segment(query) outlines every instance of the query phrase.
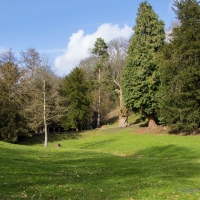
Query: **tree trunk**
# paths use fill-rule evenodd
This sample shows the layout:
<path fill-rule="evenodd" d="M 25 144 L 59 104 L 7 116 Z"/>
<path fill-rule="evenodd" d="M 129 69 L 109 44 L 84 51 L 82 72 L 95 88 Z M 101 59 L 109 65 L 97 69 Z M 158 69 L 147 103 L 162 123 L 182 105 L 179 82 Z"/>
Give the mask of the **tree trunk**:
<path fill-rule="evenodd" d="M 157 125 L 155 121 L 155 116 L 153 115 L 148 115 L 147 117 L 149 121 L 148 123 L 148 127 L 149 131 L 150 129 L 154 129 L 157 128 Z"/>
<path fill-rule="evenodd" d="M 99 79 L 99 90 L 98 103 L 98 110 L 97 123 L 97 128 L 100 128 L 100 113 L 101 99 L 100 85 L 101 71 L 99 66 L 99 72 L 98 70 L 99 75 L 98 73 Z"/>
<path fill-rule="evenodd" d="M 123 116 L 119 115 L 119 127 L 121 127 L 121 128 L 129 126 L 128 119 L 128 117 L 127 116 Z"/>
<path fill-rule="evenodd" d="M 48 145 L 48 137 L 47 124 L 45 119 L 44 126 L 45 138 L 44 147 L 47 147 Z"/>
<path fill-rule="evenodd" d="M 119 105 L 120 103 L 119 108 L 119 127 L 125 127 L 129 126 L 128 119 L 128 109 L 124 107 L 122 96 L 122 93 L 121 88 L 119 91 L 117 88 L 116 92 L 118 93 L 119 99 Z"/>
<path fill-rule="evenodd" d="M 45 80 L 44 82 L 44 100 L 43 104 L 44 108 L 44 114 L 43 112 L 44 118 L 44 124 L 45 138 L 44 147 L 47 147 L 48 145 L 48 135 L 47 128 L 46 113 L 46 93 L 45 84 Z"/>

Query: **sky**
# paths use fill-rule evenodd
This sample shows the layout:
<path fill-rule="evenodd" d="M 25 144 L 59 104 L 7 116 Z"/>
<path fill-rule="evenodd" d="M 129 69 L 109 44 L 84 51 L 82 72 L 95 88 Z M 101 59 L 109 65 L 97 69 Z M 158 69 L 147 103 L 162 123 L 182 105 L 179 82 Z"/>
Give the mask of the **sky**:
<path fill-rule="evenodd" d="M 143 1 L 139 0 L 0 0 L 0 53 L 1 53 L 10 49 L 15 53 L 16 57 L 19 57 L 21 51 L 25 51 L 30 48 L 34 48 L 41 54 L 47 54 L 52 61 L 57 73 L 62 76 L 70 73 L 74 67 L 78 66 L 81 60 L 89 56 L 89 50 L 93 47 L 96 40 L 99 37 L 103 38 L 106 43 L 115 38 L 120 37 L 124 37 L 128 38 L 133 34 L 132 27 L 135 26 L 135 22 L 139 5 Z M 165 29 L 168 29 L 171 23 L 176 20 L 175 15 L 171 8 L 174 0 L 148 0 L 148 3 L 152 6 L 154 11 L 165 24 Z"/>

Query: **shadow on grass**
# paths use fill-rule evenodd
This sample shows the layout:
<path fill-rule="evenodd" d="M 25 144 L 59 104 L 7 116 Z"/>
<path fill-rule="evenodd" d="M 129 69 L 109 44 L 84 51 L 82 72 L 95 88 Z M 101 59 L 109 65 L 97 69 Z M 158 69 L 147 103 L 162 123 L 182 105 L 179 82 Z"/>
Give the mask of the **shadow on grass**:
<path fill-rule="evenodd" d="M 176 190 L 176 188 L 192 186 L 198 190 L 200 181 L 195 182 L 194 178 L 200 179 L 200 164 L 197 160 L 199 159 L 199 152 L 193 152 L 187 148 L 179 147 L 175 145 L 169 145 L 165 146 L 156 146 L 151 148 L 147 148 L 135 153 L 134 155 L 126 157 L 115 156 L 110 154 L 101 153 L 84 150 L 65 151 L 61 150 L 55 152 L 45 149 L 38 151 L 34 151 L 27 147 L 26 149 L 13 149 L 0 147 L 0 160 L 2 164 L 0 165 L 1 175 L 0 189 L 1 199 L 20 199 L 24 198 L 33 199 L 121 199 L 172 199 L 178 194 L 180 199 L 185 199 L 186 195 Z M 187 199 L 197 199 L 197 192 L 190 195 Z"/>
<path fill-rule="evenodd" d="M 148 127 L 148 122 L 144 122 L 140 124 L 139 127 L 146 128 L 144 127 Z"/>
<path fill-rule="evenodd" d="M 82 145 L 81 149 L 91 149 L 96 148 L 107 145 L 108 144 L 112 142 L 116 141 L 116 139 L 110 139 L 108 140 L 107 138 L 106 140 L 94 142 L 93 143 L 89 142 L 88 144 L 86 143 L 83 147 Z"/>
<path fill-rule="evenodd" d="M 138 118 L 133 122 L 130 124 L 140 124 L 141 122 L 145 122 L 144 121 L 142 118 Z"/>
<path fill-rule="evenodd" d="M 146 121 L 146 119 L 140 116 L 137 117 L 137 119 L 136 117 L 134 121 L 129 124 L 134 125 L 139 125 L 141 127 L 147 127 L 148 125 L 148 121 Z"/>
<path fill-rule="evenodd" d="M 81 137 L 81 133 L 83 132 L 70 132 L 66 133 L 62 133 L 58 134 L 54 133 L 49 133 L 48 136 L 48 142 L 55 142 L 65 140 L 73 139 L 77 139 Z M 31 137 L 23 137 L 19 138 L 18 143 L 16 144 L 24 145 L 28 145 L 43 144 L 44 142 L 44 136 L 45 138 L 44 134 L 33 134 L 33 136 Z"/>
<path fill-rule="evenodd" d="M 119 118 L 119 116 L 115 116 L 117 117 L 113 117 L 107 120 L 107 124 L 113 124 L 117 122 L 118 122 Z"/>
<path fill-rule="evenodd" d="M 102 121 L 101 124 L 102 125 L 112 125 L 118 122 L 119 120 L 119 116 L 114 116 L 116 117 L 112 117 L 108 119 Z"/>
<path fill-rule="evenodd" d="M 176 159 L 174 160 L 183 159 L 199 159 L 200 157 L 197 152 L 193 152 L 190 150 L 184 147 L 179 147 L 175 145 L 171 144 L 170 145 L 160 146 L 156 146 L 144 149 L 144 150 L 139 151 L 135 154 L 131 155 L 134 157 L 141 157 L 146 156 L 144 157 L 149 158 L 154 159 L 152 158 L 159 159 L 167 159 L 171 160 Z"/>

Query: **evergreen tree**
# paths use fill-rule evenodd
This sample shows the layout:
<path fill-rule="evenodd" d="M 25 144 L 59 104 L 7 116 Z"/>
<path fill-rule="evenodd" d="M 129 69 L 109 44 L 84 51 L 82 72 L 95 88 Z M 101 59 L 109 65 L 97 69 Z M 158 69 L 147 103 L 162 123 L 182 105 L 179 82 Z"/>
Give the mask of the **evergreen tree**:
<path fill-rule="evenodd" d="M 24 75 L 23 71 L 18 66 L 15 60 L 13 53 L 9 51 L 2 54 L 0 60 L 0 140 L 11 142 L 17 142 L 19 136 L 28 135 L 26 120 L 23 116 L 22 112 L 24 108 L 24 98 L 25 94 L 23 89 L 26 83 L 24 81 L 23 75 Z"/>
<path fill-rule="evenodd" d="M 198 1 L 194 0 L 174 0 L 174 10 L 181 25 L 174 28 L 170 37 L 171 39 L 170 43 L 166 45 L 162 52 L 162 66 L 160 70 L 161 72 L 161 86 L 160 91 L 161 95 L 160 106 L 161 117 L 167 125 L 171 126 L 173 130 L 190 132 L 194 130 L 199 127 L 200 121 L 200 6 Z"/>
<path fill-rule="evenodd" d="M 136 26 L 133 28 L 134 32 L 128 51 L 128 54 L 126 60 L 126 64 L 122 76 L 122 85 L 123 99 L 126 107 L 127 107 L 149 119 L 149 128 L 153 128 L 156 127 L 155 118 L 156 116 L 157 100 L 156 100 L 159 83 L 157 56 L 159 49 L 163 46 L 165 37 L 164 29 L 164 25 L 163 21 L 159 20 L 157 15 L 153 10 L 151 6 L 146 2 L 142 2 L 139 7 L 136 22 Z"/>
<path fill-rule="evenodd" d="M 70 128 L 78 130 L 84 128 L 89 124 L 91 117 L 90 107 L 91 99 L 90 90 L 90 86 L 89 82 L 85 78 L 83 70 L 77 67 L 69 74 L 69 75 L 64 78 L 60 87 L 60 95 L 64 97 L 65 99 L 63 107 L 64 106 L 65 106 L 67 110 L 66 115 L 63 117 L 62 122 L 62 126 L 66 129 L 70 129 Z"/>

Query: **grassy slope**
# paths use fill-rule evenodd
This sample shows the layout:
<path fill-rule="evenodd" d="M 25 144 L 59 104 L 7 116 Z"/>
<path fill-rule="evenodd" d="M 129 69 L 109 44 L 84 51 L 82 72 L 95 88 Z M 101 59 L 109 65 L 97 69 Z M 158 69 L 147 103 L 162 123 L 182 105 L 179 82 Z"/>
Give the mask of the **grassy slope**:
<path fill-rule="evenodd" d="M 138 127 L 135 126 L 123 129 L 112 128 L 89 131 L 77 134 L 50 135 L 48 148 L 43 148 L 43 137 L 37 136 L 28 140 L 20 145 L 16 145 L 0 142 L 0 189 L 1 199 L 21 199 L 25 198 L 30 199 L 90 199 L 158 199 L 200 199 L 200 138 L 197 136 L 183 136 L 147 134 L 137 134 Z M 54 148 L 57 143 L 61 143 L 61 148 Z"/>

